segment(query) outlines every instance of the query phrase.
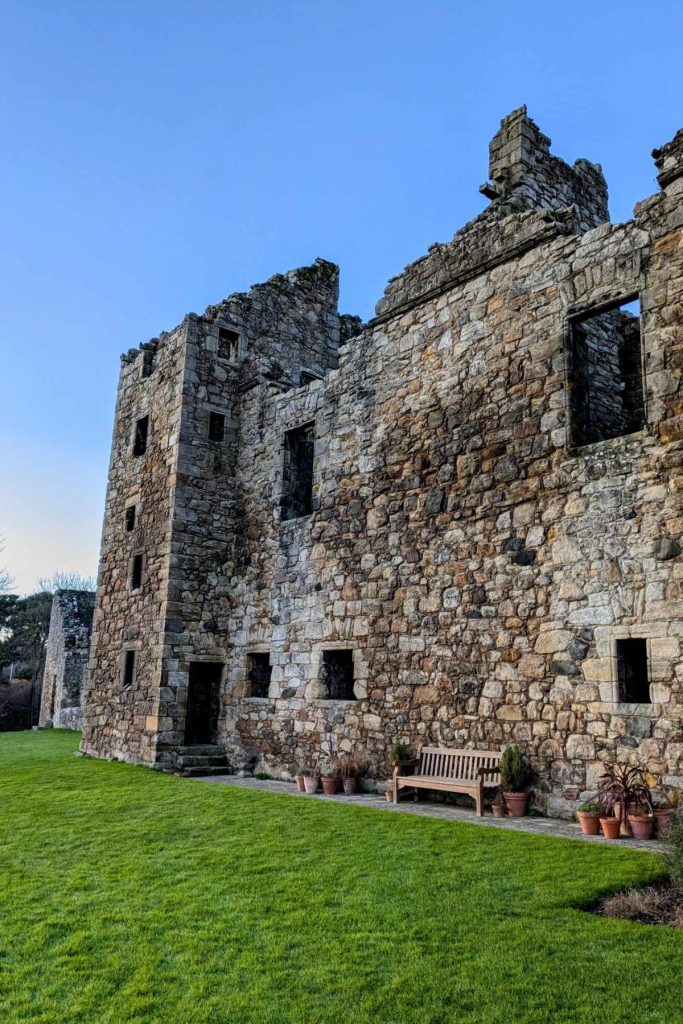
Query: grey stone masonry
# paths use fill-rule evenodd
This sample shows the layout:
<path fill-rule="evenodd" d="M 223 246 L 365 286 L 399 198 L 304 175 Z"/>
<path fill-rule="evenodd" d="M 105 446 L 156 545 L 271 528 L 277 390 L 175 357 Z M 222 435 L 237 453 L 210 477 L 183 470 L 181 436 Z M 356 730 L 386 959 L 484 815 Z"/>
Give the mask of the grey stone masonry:
<path fill-rule="evenodd" d="M 302 761 L 314 766 L 331 755 L 356 752 L 381 779 L 391 741 L 495 748 L 520 743 L 537 771 L 535 806 L 551 814 L 569 814 L 591 792 L 606 760 L 641 762 L 668 795 L 683 788 L 683 415 L 683 188 L 681 135 L 654 152 L 661 186 L 624 224 L 609 223 L 606 185 L 599 166 L 580 159 L 570 166 L 550 153 L 549 142 L 522 108 L 505 118 L 491 144 L 487 209 L 390 281 L 369 325 L 337 313 L 337 267 L 321 260 L 216 305 L 124 357 L 119 386 L 83 740 L 84 752 L 173 768 L 191 716 L 192 734 L 225 751 L 235 766 L 250 764 L 286 778 Z M 265 684 L 253 687 L 254 662 L 263 666 Z M 329 690 L 329 667 L 337 665 L 341 682 Z M 627 691 L 649 697 L 636 705 L 621 699 Z"/>
<path fill-rule="evenodd" d="M 83 704 L 85 697 L 85 679 L 88 663 L 95 598 L 95 594 L 87 591 L 58 590 L 54 593 L 46 651 L 39 719 L 39 726 L 79 730 L 82 725 Z"/>

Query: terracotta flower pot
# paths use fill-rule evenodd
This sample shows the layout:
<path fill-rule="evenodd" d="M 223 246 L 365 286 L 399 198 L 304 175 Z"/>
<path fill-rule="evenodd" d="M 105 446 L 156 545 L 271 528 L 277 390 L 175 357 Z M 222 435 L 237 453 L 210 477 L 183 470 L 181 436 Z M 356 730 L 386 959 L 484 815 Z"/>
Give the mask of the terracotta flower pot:
<path fill-rule="evenodd" d="M 349 795 L 358 793 L 358 780 L 354 775 L 349 777 L 344 777 L 342 781 L 344 793 Z"/>
<path fill-rule="evenodd" d="M 319 778 L 315 776 L 304 776 L 304 782 L 305 792 L 309 794 L 313 794 L 317 792 L 319 783 Z"/>
<path fill-rule="evenodd" d="M 326 795 L 333 795 L 338 792 L 339 782 L 338 778 L 334 777 L 322 777 L 322 783 L 323 793 Z"/>
<path fill-rule="evenodd" d="M 638 815 L 630 814 L 629 817 L 633 838 L 644 840 L 648 840 L 652 838 L 655 820 L 653 815 Z"/>
<path fill-rule="evenodd" d="M 494 817 L 499 818 L 504 818 L 507 814 L 507 810 L 504 804 L 495 804 L 495 802 L 492 806 L 492 812 Z"/>
<path fill-rule="evenodd" d="M 620 832 L 621 822 L 619 818 L 613 817 L 600 817 L 599 820 L 605 838 L 610 839 L 618 839 L 620 836 Z"/>
<path fill-rule="evenodd" d="M 305 792 L 305 780 L 304 782 L 305 777 L 302 775 L 296 774 L 295 779 L 298 791 L 301 792 Z"/>
<path fill-rule="evenodd" d="M 662 837 L 667 835 L 670 829 L 673 812 L 673 808 L 663 808 L 661 809 L 655 809 L 654 813 L 655 821 L 655 833 L 657 837 Z"/>
<path fill-rule="evenodd" d="M 600 813 L 576 811 L 583 834 L 588 835 L 598 835 L 600 832 Z"/>
<path fill-rule="evenodd" d="M 524 792 L 518 793 L 510 793 L 504 792 L 503 795 L 507 809 L 509 815 L 514 817 L 523 816 L 526 814 L 528 799 L 528 793 Z"/>

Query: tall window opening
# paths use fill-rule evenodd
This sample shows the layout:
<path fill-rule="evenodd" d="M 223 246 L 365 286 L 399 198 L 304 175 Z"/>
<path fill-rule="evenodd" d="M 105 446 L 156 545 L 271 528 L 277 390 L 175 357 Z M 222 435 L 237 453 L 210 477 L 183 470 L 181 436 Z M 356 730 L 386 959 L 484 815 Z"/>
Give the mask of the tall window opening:
<path fill-rule="evenodd" d="M 226 416 L 216 412 L 209 412 L 209 433 L 208 431 L 209 440 L 213 442 L 223 442 L 225 436 Z"/>
<path fill-rule="evenodd" d="M 232 361 L 236 361 L 239 356 L 239 333 L 231 329 L 220 327 L 218 333 L 218 353 L 219 357 Z"/>
<path fill-rule="evenodd" d="M 136 505 L 131 505 L 125 509 L 125 526 L 126 532 L 131 532 L 134 530 L 136 522 Z"/>
<path fill-rule="evenodd" d="M 133 450 L 133 455 L 137 457 L 143 455 L 147 450 L 149 426 L 149 416 L 147 415 L 137 420 L 135 430 Z"/>
<path fill-rule="evenodd" d="M 590 312 L 570 321 L 571 431 L 573 444 L 581 446 L 633 433 L 645 426 L 644 388 L 642 370 L 640 316 L 640 305 L 637 299 L 597 312 Z"/>
<path fill-rule="evenodd" d="M 616 644 L 618 686 L 619 701 L 627 703 L 651 703 L 648 670 L 647 643 L 644 638 L 617 639 Z"/>
<path fill-rule="evenodd" d="M 133 558 L 131 577 L 131 589 L 139 589 L 142 583 L 143 561 L 144 556 L 141 554 L 136 554 Z"/>
<path fill-rule="evenodd" d="M 321 681 L 320 694 L 322 699 L 345 700 L 355 700 L 353 662 L 353 651 L 346 649 L 334 649 L 322 651 Z"/>
<path fill-rule="evenodd" d="M 141 377 L 144 378 L 151 376 L 155 365 L 155 349 L 152 347 L 143 348 L 141 370 Z"/>
<path fill-rule="evenodd" d="M 123 679 L 123 683 L 124 687 L 129 687 L 133 684 L 135 676 L 135 650 L 127 650 L 124 656 Z"/>
<path fill-rule="evenodd" d="M 264 698 L 268 698 L 272 672 L 269 652 L 254 652 L 247 655 L 247 696 Z"/>
<path fill-rule="evenodd" d="M 281 503 L 283 521 L 310 515 L 312 509 L 313 469 L 315 435 L 313 422 L 300 427 L 287 431 L 285 435 L 283 477 L 283 487 Z"/>

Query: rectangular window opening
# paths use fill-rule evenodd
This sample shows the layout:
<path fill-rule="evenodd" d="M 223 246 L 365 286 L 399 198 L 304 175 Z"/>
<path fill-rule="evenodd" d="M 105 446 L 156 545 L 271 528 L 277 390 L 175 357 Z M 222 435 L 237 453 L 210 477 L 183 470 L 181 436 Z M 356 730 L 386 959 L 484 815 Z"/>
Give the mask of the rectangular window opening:
<path fill-rule="evenodd" d="M 226 420 L 226 415 L 215 412 L 209 412 L 209 430 L 208 432 L 209 440 L 213 442 L 223 442 L 225 436 Z"/>
<path fill-rule="evenodd" d="M 247 655 L 247 696 L 251 697 L 268 698 L 272 672 L 269 652 L 252 652 Z"/>
<path fill-rule="evenodd" d="M 232 361 L 236 361 L 239 356 L 239 333 L 234 330 L 222 327 L 219 327 L 218 336 L 218 354 L 220 358 L 226 359 Z"/>
<path fill-rule="evenodd" d="M 322 699 L 341 700 L 356 700 L 354 688 L 353 651 L 348 649 L 323 650 L 322 656 L 320 696 Z"/>
<path fill-rule="evenodd" d="M 599 311 L 587 313 L 570 321 L 571 421 L 572 443 L 578 447 L 637 432 L 645 426 L 644 388 L 641 350 L 640 305 L 638 298 Z"/>
<path fill-rule="evenodd" d="M 135 674 L 135 650 L 126 650 L 124 660 L 123 683 L 124 687 L 129 687 L 133 685 Z"/>
<path fill-rule="evenodd" d="M 139 457 L 147 451 L 149 424 L 149 416 L 147 415 L 137 420 L 135 430 L 133 453 L 134 457 Z"/>
<path fill-rule="evenodd" d="M 312 511 L 313 471 L 315 435 L 313 422 L 288 431 L 285 435 L 282 496 L 281 500 L 282 520 L 289 520 L 309 515 Z"/>
<path fill-rule="evenodd" d="M 133 558 L 131 577 L 131 589 L 139 589 L 142 583 L 143 561 L 144 556 L 141 554 L 136 554 Z"/>
<path fill-rule="evenodd" d="M 134 530 L 136 522 L 136 505 L 131 505 L 125 509 L 125 526 L 126 532 L 131 532 Z"/>
<path fill-rule="evenodd" d="M 309 384 L 317 380 L 321 379 L 319 376 L 309 371 L 303 370 L 300 373 L 300 386 L 304 386 Z"/>
<path fill-rule="evenodd" d="M 619 701 L 626 703 L 640 703 L 647 704 L 651 703 L 648 672 L 647 641 L 643 638 L 617 639 L 616 645 L 618 688 Z"/>

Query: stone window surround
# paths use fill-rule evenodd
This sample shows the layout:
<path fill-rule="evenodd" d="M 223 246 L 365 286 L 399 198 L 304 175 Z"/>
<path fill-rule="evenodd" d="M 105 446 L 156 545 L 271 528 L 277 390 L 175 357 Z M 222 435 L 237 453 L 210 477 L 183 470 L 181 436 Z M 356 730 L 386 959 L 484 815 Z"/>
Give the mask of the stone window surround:
<path fill-rule="evenodd" d="M 355 705 L 357 701 L 367 698 L 365 663 L 361 649 L 354 647 L 349 640 L 341 641 L 322 641 L 311 648 L 311 662 L 314 670 L 313 674 L 314 682 L 312 686 L 314 693 L 312 698 L 318 704 L 324 706 L 342 706 Z M 320 696 L 320 692 L 322 684 L 322 668 L 323 654 L 324 650 L 351 650 L 354 672 L 354 700 L 331 699 Z"/>
<path fill-rule="evenodd" d="M 227 363 L 232 364 L 240 361 L 246 355 L 247 349 L 247 342 L 242 325 L 231 321 L 223 317 L 215 323 L 212 333 L 207 335 L 207 340 L 212 340 L 215 344 L 206 346 L 215 352 L 216 357 Z M 235 359 L 231 359 L 220 355 L 219 346 L 219 329 L 235 332 L 238 336 L 237 343 L 237 354 Z"/>
<path fill-rule="evenodd" d="M 256 697 L 245 695 L 247 684 L 247 659 L 249 654 L 254 653 L 268 653 L 271 657 L 271 667 L 274 668 L 272 657 L 273 653 L 272 649 L 272 645 L 265 643 L 253 643 L 245 647 L 243 652 L 244 656 L 240 663 L 240 680 L 235 689 L 235 696 L 244 702 L 257 705 L 268 705 L 272 704 L 273 700 L 279 697 L 279 694 L 273 694 L 274 678 L 274 672 L 271 676 L 270 689 L 268 697 Z"/>
<path fill-rule="evenodd" d="M 127 690 L 131 687 L 125 686 L 125 677 L 127 653 L 130 651 L 134 652 L 135 658 L 133 670 L 133 677 L 130 686 L 134 685 L 138 675 L 139 669 L 139 661 L 138 657 L 143 645 L 141 639 L 131 640 L 123 639 L 122 646 L 119 657 L 119 679 L 121 689 Z"/>
<path fill-rule="evenodd" d="M 148 581 L 147 564 L 147 557 L 144 551 L 140 550 L 135 550 L 131 552 L 127 565 L 127 572 L 128 588 L 130 592 L 138 591 L 142 591 Z M 139 586 L 133 587 L 132 583 L 134 563 L 136 557 L 141 556 L 142 560 Z"/>
<path fill-rule="evenodd" d="M 648 674 L 651 696 L 653 685 L 657 685 L 658 679 L 654 670 L 654 660 L 651 647 L 651 640 L 667 638 L 666 627 L 663 627 L 662 637 L 654 636 L 652 626 L 617 626 L 610 628 L 609 641 L 601 641 L 600 646 L 609 645 L 609 652 L 604 655 L 609 660 L 610 676 L 607 685 L 611 692 L 611 699 L 598 702 L 600 711 L 627 717 L 645 717 L 658 718 L 663 714 L 662 710 L 666 705 L 659 701 L 646 704 L 638 703 L 627 703 L 619 701 L 619 688 L 616 643 L 617 639 L 645 639 L 647 647 Z"/>
<path fill-rule="evenodd" d="M 647 433 L 649 421 L 648 408 L 645 335 L 643 324 L 643 289 L 637 281 L 630 286 L 604 288 L 593 290 L 590 295 L 568 305 L 564 311 L 562 329 L 562 347 L 564 356 L 566 447 L 571 454 L 578 456 L 600 450 L 605 446 L 628 442 L 641 437 Z M 573 324 L 592 315 L 597 315 L 637 300 L 640 307 L 640 345 L 641 369 L 645 426 L 635 432 L 594 442 L 586 445 L 575 445 L 572 439 L 571 393 L 573 372 L 571 361 Z"/>
<path fill-rule="evenodd" d="M 317 510 L 316 492 L 319 481 L 319 472 L 317 468 L 319 454 L 318 450 L 319 438 L 317 409 L 305 409 L 297 409 L 297 415 L 288 417 L 286 421 L 276 425 L 277 435 L 277 443 L 274 455 L 273 478 L 273 488 L 272 493 L 277 496 L 276 521 L 281 529 L 293 526 L 299 526 L 311 520 L 311 514 Z M 307 515 L 283 519 L 282 515 L 281 502 L 283 496 L 286 435 L 291 431 L 300 429 L 309 425 L 313 427 L 314 439 L 312 494 L 312 511 Z"/>
<path fill-rule="evenodd" d="M 208 402 L 202 404 L 199 411 L 197 427 L 199 428 L 201 440 L 211 444 L 212 447 L 222 445 L 227 442 L 229 431 L 237 429 L 237 423 L 232 417 L 227 407 Z M 224 432 L 223 442 L 210 441 L 209 436 L 210 413 L 215 413 L 225 417 Z"/>

